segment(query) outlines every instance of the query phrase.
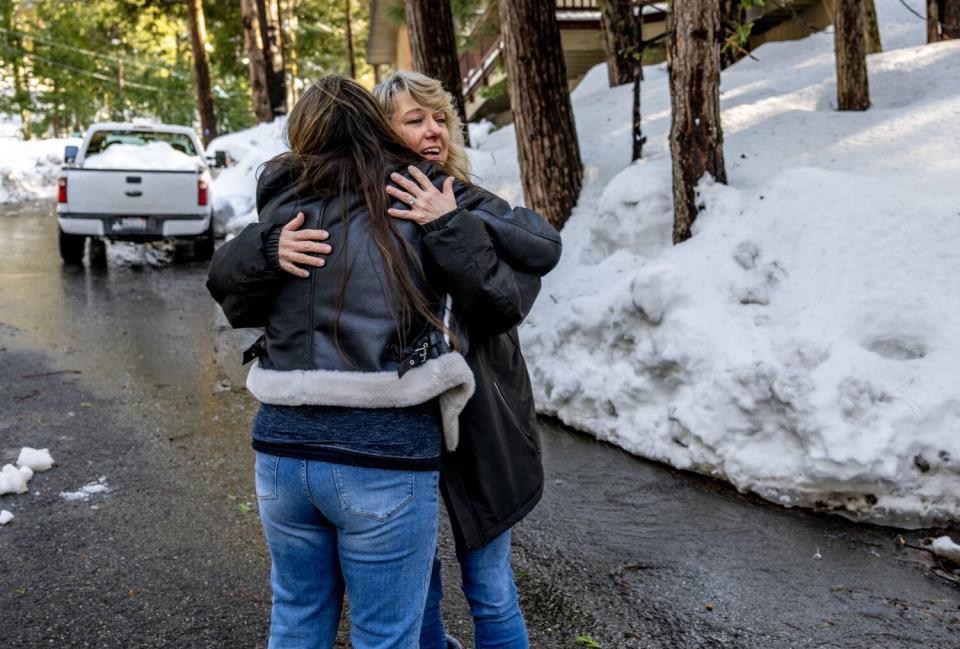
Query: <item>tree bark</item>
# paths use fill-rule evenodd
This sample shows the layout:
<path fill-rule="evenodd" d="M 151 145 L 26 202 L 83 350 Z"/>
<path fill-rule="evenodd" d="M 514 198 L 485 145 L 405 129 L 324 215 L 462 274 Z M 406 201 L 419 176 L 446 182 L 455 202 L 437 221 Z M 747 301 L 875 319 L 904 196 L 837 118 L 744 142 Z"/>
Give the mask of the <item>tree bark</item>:
<path fill-rule="evenodd" d="M 286 114 L 287 110 L 286 98 L 286 84 L 283 53 L 283 36 L 281 26 L 279 6 L 279 0 L 256 0 L 259 18 L 259 24 L 265 65 L 267 92 L 273 117 Z"/>
<path fill-rule="evenodd" d="M 297 35 L 299 28 L 297 12 L 298 6 L 298 0 L 286 0 L 286 2 L 281 2 L 282 32 L 285 36 L 284 41 L 285 49 L 284 58 L 289 76 L 287 87 L 287 105 L 291 107 L 300 99 L 297 86 L 299 74 L 297 46 Z"/>
<path fill-rule="evenodd" d="M 350 75 L 354 80 L 356 77 L 356 66 L 352 30 L 351 0 L 345 0 L 345 20 L 346 38 Z"/>
<path fill-rule="evenodd" d="M 514 119 L 523 187 L 527 206 L 537 211 L 560 230 L 568 218 L 579 197 L 583 173 L 554 3 L 537 0 L 500 0 L 499 15 L 507 72 L 507 83 Z"/>
<path fill-rule="evenodd" d="M 720 7 L 716 0 L 684 0 L 673 4 L 671 35 L 668 42 L 668 64 L 672 109 L 670 140 L 673 174 L 674 227 L 673 242 L 678 243 L 689 238 L 698 210 L 695 188 L 705 174 L 710 174 L 717 182 L 726 183 L 719 99 L 720 71 Z"/>
<path fill-rule="evenodd" d="M 457 52 L 452 13 L 449 0 L 406 0 L 405 5 L 405 18 L 410 40 L 413 68 L 430 77 L 437 79 L 450 94 L 455 108 L 463 124 L 464 141 L 469 147 L 469 141 L 463 95 L 463 86 Z"/>
<path fill-rule="evenodd" d="M 643 14 L 641 6 L 632 21 L 633 25 L 633 38 L 635 44 L 632 59 L 633 89 L 632 134 L 632 160 L 642 159 L 642 149 L 646 139 L 642 132 L 641 107 L 641 83 L 643 79 L 643 73 L 642 62 L 645 45 L 643 38 Z"/>
<path fill-rule="evenodd" d="M 863 3 L 865 27 L 866 49 L 866 54 L 873 54 L 883 52 L 878 22 L 875 0 L 864 0 Z"/>
<path fill-rule="evenodd" d="M 837 0 L 835 8 L 835 49 L 838 107 L 842 111 L 866 111 L 870 105 L 866 57 L 866 40 L 864 26 L 864 13 L 860 0 Z"/>
<path fill-rule="evenodd" d="M 929 43 L 960 38 L 960 0 L 927 0 L 927 38 Z"/>
<path fill-rule="evenodd" d="M 960 0 L 940 0 L 941 31 L 940 36 L 940 40 L 948 40 L 960 38 Z"/>
<path fill-rule="evenodd" d="M 202 0 L 188 0 L 188 20 L 192 53 L 193 53 L 197 99 L 204 145 L 208 144 L 210 140 L 217 136 L 217 122 L 214 109 L 206 47 L 207 38 L 206 33 L 205 18 Z"/>
<path fill-rule="evenodd" d="M 244 31 L 244 47 L 247 54 L 249 71 L 249 78 L 253 111 L 257 122 L 265 122 L 273 120 L 273 114 L 267 87 L 266 70 L 260 25 L 259 14 L 256 0 L 241 0 L 242 15 Z"/>
<path fill-rule="evenodd" d="M 635 38 L 635 23 L 632 13 L 632 0 L 602 0 L 601 9 L 601 20 L 604 36 L 604 48 L 606 55 L 609 86 L 612 87 L 626 83 L 634 79 L 633 53 L 637 42 Z M 637 9 L 642 11 L 642 6 Z"/>

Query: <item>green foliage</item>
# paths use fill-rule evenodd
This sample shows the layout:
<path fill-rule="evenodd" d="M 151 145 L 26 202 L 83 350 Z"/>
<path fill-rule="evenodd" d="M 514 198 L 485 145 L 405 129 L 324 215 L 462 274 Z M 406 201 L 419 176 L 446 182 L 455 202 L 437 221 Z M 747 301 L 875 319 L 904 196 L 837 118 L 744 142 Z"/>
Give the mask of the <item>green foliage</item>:
<path fill-rule="evenodd" d="M 0 91 L 0 112 L 29 116 L 29 131 L 38 136 L 63 135 L 80 130 L 98 120 L 142 118 L 197 125 L 199 121 L 194 83 L 194 70 L 185 2 L 170 0 L 86 0 L 77 3 L 58 0 L 0 0 L 0 70 L 6 91 Z M 218 2 L 206 0 L 207 52 L 216 113 L 221 132 L 235 131 L 253 124 L 240 1 Z M 298 88 L 331 71 L 349 75 L 345 34 L 345 0 L 281 0 L 289 70 L 295 43 Z M 373 75 L 364 60 L 370 4 L 361 0 L 351 0 L 353 36 L 358 75 L 369 77 Z M 14 78 L 22 79 L 22 92 L 16 92 Z"/>
<path fill-rule="evenodd" d="M 582 647 L 586 647 L 589 649 L 602 649 L 601 645 L 594 639 L 588 635 L 580 635 L 575 638 L 575 645 Z"/>

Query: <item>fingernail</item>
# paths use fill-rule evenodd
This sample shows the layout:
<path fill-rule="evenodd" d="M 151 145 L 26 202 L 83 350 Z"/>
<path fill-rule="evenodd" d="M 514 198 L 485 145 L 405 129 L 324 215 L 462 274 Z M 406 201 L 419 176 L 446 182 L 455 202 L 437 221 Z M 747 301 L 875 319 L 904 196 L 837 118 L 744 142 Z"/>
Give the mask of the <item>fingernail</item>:
<path fill-rule="evenodd" d="M 320 258 L 318 266 L 324 266 L 325 264 L 325 262 L 322 258 L 321 260 Z"/>

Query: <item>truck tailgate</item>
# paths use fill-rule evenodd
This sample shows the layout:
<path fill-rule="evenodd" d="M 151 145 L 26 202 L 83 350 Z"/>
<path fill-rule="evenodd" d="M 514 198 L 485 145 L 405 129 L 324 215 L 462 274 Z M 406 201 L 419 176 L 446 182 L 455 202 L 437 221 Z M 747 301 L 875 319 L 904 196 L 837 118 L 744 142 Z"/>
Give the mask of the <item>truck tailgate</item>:
<path fill-rule="evenodd" d="M 137 170 L 119 170 L 74 168 L 68 171 L 68 212 L 79 214 L 109 214 L 135 216 L 204 214 L 208 208 L 198 205 L 198 181 L 201 176 L 199 171 Z"/>

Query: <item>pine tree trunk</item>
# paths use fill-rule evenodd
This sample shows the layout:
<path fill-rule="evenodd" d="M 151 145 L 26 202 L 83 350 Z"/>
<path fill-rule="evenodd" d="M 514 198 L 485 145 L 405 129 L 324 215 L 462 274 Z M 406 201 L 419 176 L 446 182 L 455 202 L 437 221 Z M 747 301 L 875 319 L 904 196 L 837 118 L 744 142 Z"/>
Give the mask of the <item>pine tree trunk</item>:
<path fill-rule="evenodd" d="M 870 105 L 866 57 L 866 42 L 864 26 L 864 13 L 860 0 L 837 0 L 835 11 L 835 50 L 838 105 L 840 111 L 866 111 Z"/>
<path fill-rule="evenodd" d="M 206 34 L 205 19 L 202 0 L 188 0 L 188 18 L 191 46 L 194 62 L 197 99 L 204 145 L 208 144 L 210 140 L 217 136 L 217 123 L 214 109 L 206 47 Z"/>
<path fill-rule="evenodd" d="M 283 54 L 283 36 L 281 28 L 279 5 L 279 0 L 257 0 L 261 40 L 265 65 L 267 92 L 273 117 L 286 114 L 287 110 L 286 97 L 286 84 Z"/>
<path fill-rule="evenodd" d="M 526 205 L 539 213 L 560 229 L 568 218 L 579 197 L 583 173 L 554 3 L 537 0 L 500 0 L 499 13 L 507 72 L 508 91 L 514 118 L 522 180 Z"/>
<path fill-rule="evenodd" d="M 356 79 L 356 68 L 352 29 L 352 23 L 351 0 L 345 0 L 345 18 L 346 40 L 348 54 L 349 68 L 351 78 Z"/>
<path fill-rule="evenodd" d="M 946 40 L 956 39 L 960 38 L 960 0 L 940 0 L 940 17 L 941 27 L 940 40 Z"/>
<path fill-rule="evenodd" d="M 635 23 L 632 13 L 632 0 L 602 0 L 602 27 L 604 35 L 604 47 L 606 55 L 609 86 L 612 87 L 629 82 L 634 78 L 634 68 L 631 54 L 635 48 Z M 642 11 L 642 6 L 637 9 Z"/>
<path fill-rule="evenodd" d="M 878 22 L 875 0 L 863 0 L 865 26 L 866 48 L 866 54 L 873 54 L 883 52 Z"/>
<path fill-rule="evenodd" d="M 927 0 L 927 43 L 934 43 L 939 41 L 939 0 Z"/>
<path fill-rule="evenodd" d="M 273 114 L 267 88 L 266 71 L 266 63 L 264 57 L 258 9 L 256 0 L 241 0 L 244 32 L 244 46 L 249 62 L 249 78 L 253 111 L 257 122 L 267 122 L 273 120 Z"/>
<path fill-rule="evenodd" d="M 410 40 L 413 68 L 430 77 L 437 79 L 450 94 L 456 109 L 464 126 L 464 142 L 469 146 L 467 122 L 463 100 L 463 86 L 457 52 L 452 14 L 449 0 L 406 0 L 405 5 L 405 17 Z"/>
<path fill-rule="evenodd" d="M 673 174 L 674 227 L 673 242 L 678 243 L 690 238 L 692 225 L 698 212 L 695 188 L 705 174 L 710 174 L 717 182 L 726 183 L 719 99 L 720 71 L 720 7 L 716 0 L 685 0 L 673 4 L 671 35 L 668 41 L 668 64 L 672 109 L 670 140 Z"/>
<path fill-rule="evenodd" d="M 632 133 L 632 160 L 642 159 L 642 149 L 646 139 L 642 132 L 641 95 L 641 83 L 643 79 L 643 73 L 642 62 L 645 45 L 643 38 L 643 14 L 641 6 L 632 21 L 634 45 L 632 60 L 633 88 Z"/>
<path fill-rule="evenodd" d="M 297 35 L 299 28 L 297 12 L 298 6 L 298 0 L 286 0 L 286 2 L 281 2 L 282 30 L 285 36 L 284 41 L 285 49 L 284 58 L 289 75 L 287 87 L 287 105 L 292 107 L 299 99 L 297 85 L 299 74 L 297 46 Z"/>

